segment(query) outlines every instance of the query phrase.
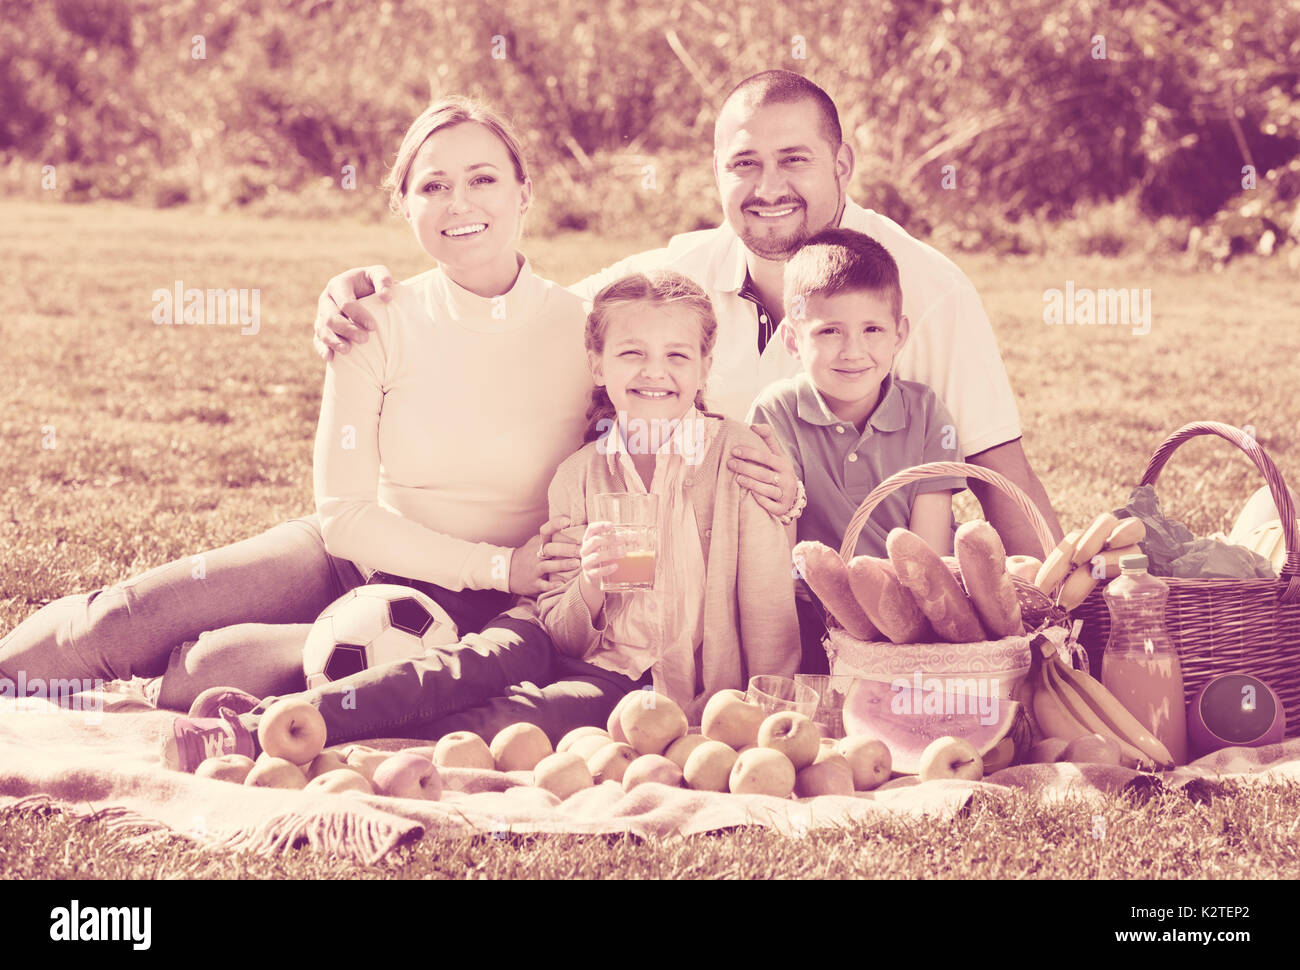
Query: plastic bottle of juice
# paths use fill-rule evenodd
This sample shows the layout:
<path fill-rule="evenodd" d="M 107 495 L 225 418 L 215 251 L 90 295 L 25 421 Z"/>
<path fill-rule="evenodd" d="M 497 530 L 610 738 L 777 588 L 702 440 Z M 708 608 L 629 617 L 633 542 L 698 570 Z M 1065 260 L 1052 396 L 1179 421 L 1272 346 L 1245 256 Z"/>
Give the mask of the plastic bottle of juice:
<path fill-rule="evenodd" d="M 1103 593 L 1111 618 L 1109 637 L 1102 659 L 1101 683 L 1168 749 L 1176 764 L 1185 764 L 1187 760 L 1186 717 L 1182 671 L 1177 651 L 1163 625 L 1169 585 L 1147 572 L 1148 559 L 1143 555 L 1127 555 L 1120 560 L 1121 574 L 1107 585 Z"/>

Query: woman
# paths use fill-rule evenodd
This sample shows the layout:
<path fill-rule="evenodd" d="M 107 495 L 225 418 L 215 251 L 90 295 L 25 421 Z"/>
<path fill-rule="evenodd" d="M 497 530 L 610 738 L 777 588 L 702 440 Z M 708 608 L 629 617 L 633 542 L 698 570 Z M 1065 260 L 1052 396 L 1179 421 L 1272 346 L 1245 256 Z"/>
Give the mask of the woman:
<path fill-rule="evenodd" d="M 424 590 L 448 611 L 462 635 L 460 642 L 412 660 L 370 669 L 312 692 L 329 726 L 329 744 L 375 735 L 437 737 L 453 729 L 475 730 L 488 737 L 507 722 L 529 719 L 534 700 L 545 691 L 585 702 L 587 665 L 555 656 L 549 638 L 532 617 L 531 600 L 510 609 L 516 595 L 531 597 L 557 584 L 546 576 L 578 568 L 577 559 L 555 558 L 547 541 L 565 522 L 546 523 L 547 487 L 558 463 L 581 445 L 590 384 L 581 347 L 585 315 L 579 298 L 536 276 L 515 246 L 533 192 L 516 138 L 497 116 L 466 99 L 450 98 L 430 106 L 408 129 L 389 177 L 392 202 L 438 267 L 397 286 L 391 300 L 370 307 L 382 320 L 374 339 L 329 363 L 313 460 L 318 515 L 284 523 L 254 538 L 205 554 L 201 579 L 183 559 L 96 592 L 66 597 L 44 607 L 0 641 L 0 676 L 118 678 L 159 675 L 158 706 L 186 710 L 204 689 L 230 684 L 261 698 L 304 689 L 301 650 L 310 622 L 336 597 L 367 580 L 405 583 Z M 637 684 L 593 667 L 596 678 L 618 678 L 621 691 Z M 255 728 L 256 710 L 242 723 Z"/>

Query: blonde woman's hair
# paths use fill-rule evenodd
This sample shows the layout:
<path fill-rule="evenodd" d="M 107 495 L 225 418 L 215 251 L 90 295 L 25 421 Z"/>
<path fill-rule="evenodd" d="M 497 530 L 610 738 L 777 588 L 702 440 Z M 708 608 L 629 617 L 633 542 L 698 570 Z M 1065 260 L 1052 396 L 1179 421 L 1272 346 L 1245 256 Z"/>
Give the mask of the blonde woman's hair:
<path fill-rule="evenodd" d="M 501 140 L 510 156 L 516 178 L 521 185 L 527 180 L 527 170 L 519 141 L 509 123 L 483 103 L 461 96 L 450 96 L 431 103 L 413 122 L 406 132 L 391 170 L 382 185 L 389 193 L 389 206 L 396 213 L 401 213 L 401 204 L 406 192 L 411 169 L 416 154 L 425 141 L 436 132 L 464 123 L 476 123 L 487 128 Z"/>
<path fill-rule="evenodd" d="M 717 320 L 711 301 L 703 289 L 687 277 L 674 271 L 657 270 L 646 274 L 632 274 L 612 282 L 596 294 L 586 324 L 584 341 L 587 349 L 597 355 L 602 354 L 612 311 L 619 307 L 635 303 L 648 303 L 656 305 L 680 305 L 694 312 L 700 324 L 700 345 L 702 356 L 706 357 L 712 353 L 716 342 Z M 616 417 L 616 411 L 605 387 L 595 385 L 587 414 L 588 425 L 584 441 L 589 442 L 597 439 Z M 695 398 L 695 406 L 702 410 L 706 409 L 701 388 Z"/>

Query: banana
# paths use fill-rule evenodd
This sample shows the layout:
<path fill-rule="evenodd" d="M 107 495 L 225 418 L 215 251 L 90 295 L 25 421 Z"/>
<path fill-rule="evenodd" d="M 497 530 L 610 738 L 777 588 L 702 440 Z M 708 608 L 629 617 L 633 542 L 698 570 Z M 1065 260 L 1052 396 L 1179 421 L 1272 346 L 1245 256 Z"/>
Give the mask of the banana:
<path fill-rule="evenodd" d="M 1061 676 L 1062 665 L 1058 665 L 1054 658 L 1046 658 L 1045 663 L 1045 675 L 1064 708 L 1085 726 L 1089 733 L 1096 733 L 1114 740 L 1119 746 L 1123 757 L 1135 763 L 1150 762 L 1152 759 L 1108 725 L 1105 721 L 1078 693 L 1073 686 L 1065 682 Z"/>
<path fill-rule="evenodd" d="M 1047 679 L 1047 667 L 1051 661 L 1047 658 L 1043 658 L 1038 670 L 1039 678 L 1034 690 L 1033 709 L 1038 726 L 1043 737 L 1058 737 L 1068 741 L 1088 734 L 1093 733 L 1066 709 Z"/>
<path fill-rule="evenodd" d="M 1061 679 L 1075 690 L 1081 697 L 1110 727 L 1113 733 L 1124 739 L 1146 755 L 1146 759 L 1165 769 L 1173 767 L 1173 759 L 1166 746 L 1145 727 L 1108 689 L 1093 677 L 1059 663 L 1056 670 Z"/>

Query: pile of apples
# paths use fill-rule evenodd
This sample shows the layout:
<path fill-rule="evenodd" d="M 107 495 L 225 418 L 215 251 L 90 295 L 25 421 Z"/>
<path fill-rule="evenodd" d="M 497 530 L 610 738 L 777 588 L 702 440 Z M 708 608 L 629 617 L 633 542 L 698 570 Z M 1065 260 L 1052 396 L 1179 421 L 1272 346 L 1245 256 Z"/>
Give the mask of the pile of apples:
<path fill-rule="evenodd" d="M 893 761 L 886 746 L 875 738 L 855 737 L 834 741 L 823 739 L 817 726 L 804 714 L 783 711 L 766 716 L 762 708 L 747 701 L 742 690 L 722 690 L 709 699 L 702 714 L 701 733 L 691 735 L 684 711 L 668 697 L 646 689 L 628 693 L 611 712 L 605 729 L 583 726 L 568 733 L 551 753 L 542 734 L 530 725 L 514 725 L 504 731 L 534 738 L 527 758 L 515 765 L 524 769 L 533 757 L 534 784 L 563 799 L 594 784 L 613 781 L 628 792 L 647 781 L 705 791 L 808 797 L 827 794 L 850 795 L 875 788 L 890 776 Z"/>
<path fill-rule="evenodd" d="M 532 783 L 562 800 L 596 784 L 611 780 L 627 791 L 647 782 L 711 791 L 805 797 L 873 790 L 890 776 L 893 760 L 887 747 L 875 738 L 860 736 L 835 741 L 824 739 L 811 719 L 794 711 L 767 715 L 738 689 L 715 693 L 704 709 L 700 734 L 690 734 L 685 712 L 668 697 L 649 690 L 636 690 L 623 697 L 603 728 L 591 726 L 571 730 L 554 748 L 538 726 L 522 722 L 505 727 L 488 743 L 470 731 L 449 733 L 432 746 L 385 753 L 359 744 L 325 751 L 326 725 L 318 710 L 306 701 L 285 699 L 270 706 L 259 724 L 258 739 L 263 752 L 256 760 L 234 753 L 207 758 L 195 771 L 197 776 L 254 786 L 438 800 L 444 787 L 439 767 L 532 772 Z"/>

